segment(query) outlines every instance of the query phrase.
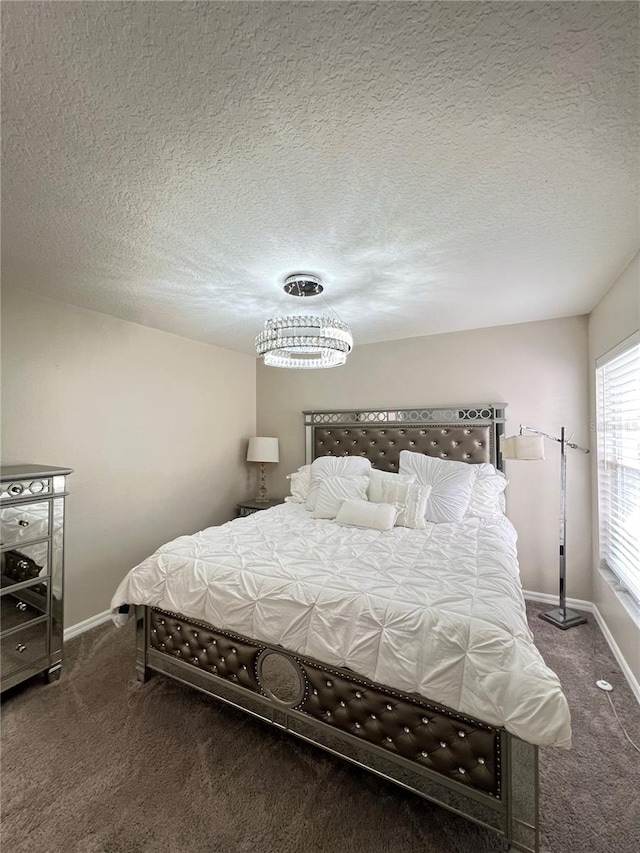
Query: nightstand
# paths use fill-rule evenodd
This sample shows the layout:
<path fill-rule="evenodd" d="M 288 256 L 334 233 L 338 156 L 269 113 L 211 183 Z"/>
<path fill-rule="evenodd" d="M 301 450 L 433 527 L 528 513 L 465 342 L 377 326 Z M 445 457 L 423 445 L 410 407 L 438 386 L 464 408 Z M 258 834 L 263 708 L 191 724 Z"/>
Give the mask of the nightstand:
<path fill-rule="evenodd" d="M 245 517 L 262 510 L 268 509 L 281 504 L 285 501 L 281 498 L 277 499 L 271 499 L 264 502 L 255 501 L 255 499 L 243 501 L 237 504 L 237 517 Z"/>

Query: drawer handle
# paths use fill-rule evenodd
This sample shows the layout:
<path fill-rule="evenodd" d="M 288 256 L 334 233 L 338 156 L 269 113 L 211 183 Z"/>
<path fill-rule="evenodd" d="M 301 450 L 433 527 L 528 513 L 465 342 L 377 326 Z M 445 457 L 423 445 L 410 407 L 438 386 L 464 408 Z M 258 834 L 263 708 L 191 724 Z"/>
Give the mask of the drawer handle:
<path fill-rule="evenodd" d="M 18 522 L 19 526 L 23 527 L 27 527 L 29 526 L 29 522 L 23 519 L 20 519 Z"/>
<path fill-rule="evenodd" d="M 29 563 L 25 560 L 21 560 L 17 562 L 17 567 L 21 569 L 28 569 L 29 567 Z"/>
<path fill-rule="evenodd" d="M 22 612 L 26 611 L 27 607 L 26 603 L 24 602 L 19 602 L 16 606 L 17 609 Z"/>
<path fill-rule="evenodd" d="M 19 651 L 17 652 L 22 653 L 27 650 L 27 648 L 24 644 L 20 643 L 16 646 L 16 651 Z"/>
<path fill-rule="evenodd" d="M 9 494 L 14 495 L 19 495 L 23 492 L 24 486 L 18 483 L 13 483 L 15 484 L 11 484 L 8 490 Z"/>

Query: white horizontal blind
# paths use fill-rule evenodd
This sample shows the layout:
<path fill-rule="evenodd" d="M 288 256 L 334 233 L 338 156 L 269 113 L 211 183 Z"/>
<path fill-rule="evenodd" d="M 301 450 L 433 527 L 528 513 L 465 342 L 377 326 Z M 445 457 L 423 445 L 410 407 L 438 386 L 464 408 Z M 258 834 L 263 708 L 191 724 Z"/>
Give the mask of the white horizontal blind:
<path fill-rule="evenodd" d="M 597 390 L 598 470 L 598 492 L 601 560 L 617 575 L 622 585 L 640 602 L 640 340 L 637 334 L 598 362 L 596 373 Z"/>

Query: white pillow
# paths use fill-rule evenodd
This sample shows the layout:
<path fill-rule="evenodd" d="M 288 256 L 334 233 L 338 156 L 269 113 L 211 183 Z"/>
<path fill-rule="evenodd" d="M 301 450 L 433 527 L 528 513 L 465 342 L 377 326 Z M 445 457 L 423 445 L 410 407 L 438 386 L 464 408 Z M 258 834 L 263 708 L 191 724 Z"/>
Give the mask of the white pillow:
<path fill-rule="evenodd" d="M 462 522 L 470 500 L 472 489 L 478 474 L 475 465 L 432 457 L 420 453 L 404 450 L 400 452 L 399 474 L 416 475 L 417 482 L 422 485 L 430 485 L 432 489 L 427 501 L 425 516 L 427 521 L 437 523 Z"/>
<path fill-rule="evenodd" d="M 491 476 L 496 475 L 504 477 L 503 473 L 498 471 L 491 463 L 480 463 L 473 466 L 476 470 L 479 477 Z"/>
<path fill-rule="evenodd" d="M 315 507 L 312 513 L 313 518 L 333 519 L 337 515 L 343 501 L 352 499 L 359 500 L 366 500 L 366 495 L 368 483 L 368 476 L 333 476 L 325 477 L 320 483 L 316 497 Z"/>
<path fill-rule="evenodd" d="M 383 495 L 383 483 L 386 483 L 398 485 L 404 483 L 412 483 L 417 481 L 414 475 L 403 475 L 391 472 L 385 472 L 372 468 L 370 472 L 370 478 L 368 492 L 368 497 L 369 501 L 377 503 L 384 503 L 386 499 Z M 396 498 L 391 498 L 389 502 L 394 502 Z"/>
<path fill-rule="evenodd" d="M 290 486 L 291 495 L 285 498 L 285 502 L 305 503 L 307 499 L 309 491 L 311 479 L 311 465 L 305 465 L 300 467 L 297 471 L 286 477 L 291 481 Z"/>
<path fill-rule="evenodd" d="M 343 525 L 360 527 L 383 531 L 392 529 L 396 522 L 399 512 L 399 507 L 392 503 L 372 503 L 366 500 L 344 500 L 341 505 L 336 518 L 336 522 Z"/>
<path fill-rule="evenodd" d="M 309 491 L 306 502 L 306 508 L 311 511 L 315 508 L 317 492 L 320 484 L 325 477 L 332 476 L 342 476 L 369 475 L 371 468 L 371 462 L 366 458 L 354 456 L 343 456 L 339 457 L 325 456 L 314 460 L 311 466 L 311 479 Z"/>
<path fill-rule="evenodd" d="M 386 502 L 396 501 L 402 508 L 396 521 L 396 525 L 417 529 L 425 529 L 427 505 L 432 490 L 432 486 L 423 486 L 417 483 L 404 483 L 396 484 L 385 482 L 382 488 Z"/>
<path fill-rule="evenodd" d="M 504 476 L 500 473 L 485 475 L 480 471 L 472 490 L 468 507 L 465 514 L 465 518 L 494 518 L 504 516 L 504 491 L 508 482 Z"/>
<path fill-rule="evenodd" d="M 505 488 L 508 483 L 505 476 L 504 472 L 498 470 L 490 463 L 480 463 L 474 466 L 478 472 L 478 479 L 491 476 L 497 476 L 501 478 L 505 481 Z M 506 504 L 504 492 L 503 492 L 498 496 L 498 501 L 500 512 L 503 516 L 506 512 Z"/>

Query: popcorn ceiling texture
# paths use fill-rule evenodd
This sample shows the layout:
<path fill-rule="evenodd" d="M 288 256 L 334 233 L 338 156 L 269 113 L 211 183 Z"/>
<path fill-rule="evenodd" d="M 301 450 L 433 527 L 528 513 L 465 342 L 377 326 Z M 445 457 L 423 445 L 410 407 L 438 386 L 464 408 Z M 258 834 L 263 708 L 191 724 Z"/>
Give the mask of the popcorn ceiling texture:
<path fill-rule="evenodd" d="M 268 314 L 301 308 L 280 289 L 286 273 L 307 269 L 324 277 L 329 304 L 354 328 L 356 344 L 589 312 L 638 249 L 638 6 L 634 3 L 429 3 L 160 3 L 3 3 L 3 269 L 5 286 L 32 289 L 51 297 L 192 338 L 247 352 Z"/>

